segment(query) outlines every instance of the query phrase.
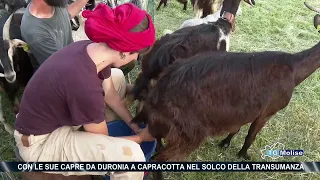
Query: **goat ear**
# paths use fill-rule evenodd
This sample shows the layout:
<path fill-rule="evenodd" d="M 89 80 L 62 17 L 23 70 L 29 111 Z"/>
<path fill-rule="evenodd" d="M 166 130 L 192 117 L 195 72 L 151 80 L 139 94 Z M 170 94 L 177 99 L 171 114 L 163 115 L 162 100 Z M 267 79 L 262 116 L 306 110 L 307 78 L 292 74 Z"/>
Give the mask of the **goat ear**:
<path fill-rule="evenodd" d="M 19 39 L 15 39 L 11 40 L 11 45 L 14 47 L 23 47 L 27 45 L 27 43 Z"/>
<path fill-rule="evenodd" d="M 10 41 L 10 45 L 12 48 L 16 48 L 18 47 L 23 48 L 25 52 L 30 53 L 32 52 L 30 50 L 27 43 L 19 39 L 14 39 Z"/>

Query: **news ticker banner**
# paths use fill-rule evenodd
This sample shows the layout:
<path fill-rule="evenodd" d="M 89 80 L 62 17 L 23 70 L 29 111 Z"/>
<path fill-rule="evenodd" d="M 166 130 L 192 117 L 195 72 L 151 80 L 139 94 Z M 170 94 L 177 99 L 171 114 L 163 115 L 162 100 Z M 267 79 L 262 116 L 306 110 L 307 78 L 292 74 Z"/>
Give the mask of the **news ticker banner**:
<path fill-rule="evenodd" d="M 108 172 L 123 171 L 166 171 L 185 172 L 189 171 L 208 172 L 212 171 L 221 172 L 226 172 L 230 171 L 239 172 L 258 171 L 281 172 L 319 172 L 320 168 L 320 162 L 170 162 L 166 163 L 160 162 L 157 163 L 153 162 L 87 162 L 15 162 L 0 162 L 0 172 L 37 172 L 72 171 L 104 171 Z"/>

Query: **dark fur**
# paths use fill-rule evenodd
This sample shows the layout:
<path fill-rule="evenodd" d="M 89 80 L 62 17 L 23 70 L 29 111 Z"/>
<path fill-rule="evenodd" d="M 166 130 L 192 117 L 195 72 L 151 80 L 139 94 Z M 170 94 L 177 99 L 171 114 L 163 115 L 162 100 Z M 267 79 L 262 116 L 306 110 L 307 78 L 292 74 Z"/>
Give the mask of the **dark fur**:
<path fill-rule="evenodd" d="M 293 54 L 277 51 L 270 51 L 251 53 L 208 52 L 196 55 L 184 61 L 177 61 L 165 70 L 150 93 L 142 111 L 136 116 L 141 119 L 147 119 L 149 131 L 156 139 L 164 138 L 167 142 L 166 147 L 155 157 L 155 161 L 169 161 L 182 160 L 199 147 L 206 137 L 219 136 L 225 133 L 231 133 L 220 144 L 221 148 L 229 146 L 231 139 L 244 124 L 251 123 L 249 131 L 242 149 L 238 152 L 238 156 L 249 159 L 247 151 L 253 142 L 257 134 L 271 117 L 279 111 L 287 106 L 290 101 L 294 88 L 320 67 L 320 42 L 316 46 L 301 52 Z"/>
<path fill-rule="evenodd" d="M 131 94 L 135 100 L 143 100 L 143 94 L 147 94 L 150 83 L 152 79 L 156 80 L 159 74 L 167 67 L 177 59 L 182 59 L 190 57 L 198 53 L 205 51 L 226 51 L 226 42 L 221 42 L 221 46 L 220 49 L 217 49 L 217 44 L 220 37 L 219 30 L 220 28 L 225 35 L 230 33 L 232 28 L 230 23 L 222 19 L 218 19 L 217 21 L 209 24 L 203 24 L 195 26 L 182 28 L 176 31 L 171 34 L 167 34 L 156 41 L 151 51 L 147 55 L 143 57 L 141 64 L 142 73 L 139 74 L 134 87 Z M 223 9 L 227 12 L 229 12 L 234 15 L 235 15 L 238 9 L 239 4 L 239 0 L 235 0 L 233 4 L 223 5 Z"/>
<path fill-rule="evenodd" d="M 320 15 L 318 14 L 317 13 L 314 17 L 314 26 L 316 29 L 318 25 L 319 27 L 320 23 Z M 320 29 L 318 32 L 320 33 Z"/>
<path fill-rule="evenodd" d="M 19 90 L 20 87 L 25 87 L 32 76 L 33 74 L 33 68 L 32 66 L 30 57 L 28 53 L 23 50 L 23 48 L 19 47 L 14 49 L 13 54 L 13 58 L 12 56 L 14 69 L 16 73 L 16 80 L 12 83 L 7 82 L 5 78 L 0 78 L 1 84 L 5 91 L 13 107 L 14 113 L 17 114 L 19 110 L 19 103 L 17 99 L 17 94 Z M 4 61 L 9 61 L 7 51 L 8 53 L 9 43 L 7 40 L 0 40 L 1 52 L 1 60 Z M 1 66 L 0 68 L 0 72 L 2 73 L 4 72 Z"/>
<path fill-rule="evenodd" d="M 78 15 L 77 15 L 72 19 L 75 21 L 70 20 L 71 26 L 73 31 L 77 31 L 80 27 L 80 24 Z M 84 9 L 88 10 L 92 10 L 94 9 L 96 4 L 95 1 L 96 0 L 89 0 L 84 8 Z M 73 0 L 68 0 L 68 3 L 69 5 L 73 3 L 75 1 Z"/>
<path fill-rule="evenodd" d="M 3 87 L 9 98 L 9 99 L 13 106 L 14 113 L 18 113 L 19 109 L 19 103 L 17 99 L 17 94 L 20 87 L 25 87 L 32 76 L 34 72 L 31 61 L 37 63 L 35 57 L 31 54 L 29 54 L 23 50 L 24 49 L 19 47 L 14 50 L 13 56 L 13 63 L 14 69 L 16 73 L 16 81 L 13 83 L 8 83 L 5 78 L 1 78 L 1 83 Z M 13 15 L 12 22 L 10 28 L 10 35 L 11 39 L 22 39 L 20 29 L 20 27 L 22 16 L 23 15 L 18 13 Z M 16 10 L 27 6 L 24 0 L 16 1 L 11 2 L 10 7 L 9 5 L 11 11 L 8 13 L 15 13 Z M 3 57 L 7 56 L 8 47 L 8 41 L 1 40 L 0 44 L 2 48 L 1 52 Z M 75 19 L 76 23 L 75 25 L 71 20 L 72 30 L 76 31 L 80 26 L 78 17 L 76 15 Z M 93 9 L 95 4 L 95 0 L 89 0 L 86 9 Z M 73 3 L 73 0 L 68 0 L 68 4 Z M 4 60 L 8 60 L 8 57 L 1 59 Z M 4 1 L 4 4 L 10 2 Z M 3 23 L 0 27 L 3 28 Z M 2 68 L 0 71 L 4 72 Z M 30 1 L 27 2 L 30 3 Z"/>
<path fill-rule="evenodd" d="M 171 34 L 167 34 L 156 41 L 151 51 L 147 55 L 143 57 L 141 64 L 142 71 L 139 75 L 135 83 L 132 93 L 134 99 L 143 100 L 142 94 L 147 94 L 149 86 L 151 79 L 157 79 L 159 74 L 167 67 L 177 59 L 180 58 L 187 58 L 204 51 L 217 51 L 217 43 L 220 36 L 219 33 L 219 29 L 222 29 L 226 34 L 230 33 L 231 27 L 230 23 L 224 20 L 220 19 L 218 21 L 212 24 L 204 24 L 196 26 L 188 27 L 178 30 Z M 225 51 L 225 47 L 221 47 L 223 51 Z"/>
<path fill-rule="evenodd" d="M 7 82 L 5 78 L 0 78 L 1 84 L 7 95 L 13 107 L 14 113 L 17 113 L 19 109 L 19 103 L 17 99 L 17 94 L 20 86 L 24 87 L 33 74 L 33 69 L 31 63 L 31 59 L 28 54 L 28 53 L 24 51 L 22 47 L 18 47 L 13 49 L 13 67 L 16 73 L 16 78 L 15 82 L 11 83 Z M 23 14 L 23 10 L 19 12 L 13 12 L 12 21 L 11 19 L 9 35 L 10 33 L 10 39 L 22 39 L 20 29 L 21 19 Z M 8 56 L 9 42 L 6 40 L 2 40 L 3 38 L 1 34 L 0 47 L 0 51 L 1 61 L 4 66 L 5 64 L 7 68 L 10 61 Z M 2 23 L 0 26 L 3 30 L 3 26 L 8 17 L 11 13 L 3 9 L 1 12 L 1 18 L 5 18 L 0 22 Z M 18 9 L 23 8 L 19 4 L 13 9 Z M 4 69 L 0 66 L 0 72 L 3 73 Z"/>
<path fill-rule="evenodd" d="M 160 0 L 158 7 L 157 6 L 156 11 L 157 9 L 158 11 L 163 4 L 165 8 L 167 5 L 167 1 L 169 0 Z M 184 12 L 185 11 L 187 10 L 187 6 L 188 0 L 177 0 L 178 2 L 184 5 L 183 8 Z M 191 4 L 193 8 L 195 4 L 195 0 L 191 0 Z"/>
<path fill-rule="evenodd" d="M 6 9 L 10 14 L 23 7 L 27 7 L 27 4 L 25 0 L 0 0 L 0 9 Z M 6 7 L 7 4 L 7 9 Z"/>

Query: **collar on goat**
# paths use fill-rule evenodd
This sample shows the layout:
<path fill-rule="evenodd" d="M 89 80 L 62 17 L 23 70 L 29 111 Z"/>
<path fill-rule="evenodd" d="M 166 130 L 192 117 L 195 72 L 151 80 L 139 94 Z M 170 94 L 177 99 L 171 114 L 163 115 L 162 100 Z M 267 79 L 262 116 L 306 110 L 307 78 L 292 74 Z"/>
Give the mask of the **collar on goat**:
<path fill-rule="evenodd" d="M 235 29 L 235 16 L 233 14 L 226 11 L 224 11 L 221 17 L 223 19 L 227 21 L 231 24 L 232 30 L 233 32 Z"/>

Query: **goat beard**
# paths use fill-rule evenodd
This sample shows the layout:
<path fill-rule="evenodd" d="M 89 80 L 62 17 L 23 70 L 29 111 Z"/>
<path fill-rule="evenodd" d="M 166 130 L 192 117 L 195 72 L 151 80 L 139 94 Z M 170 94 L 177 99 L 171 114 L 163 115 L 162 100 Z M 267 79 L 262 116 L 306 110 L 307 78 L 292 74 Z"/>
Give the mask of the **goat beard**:
<path fill-rule="evenodd" d="M 49 6 L 56 7 L 66 7 L 68 3 L 68 1 L 66 0 L 45 0 L 45 1 Z"/>

